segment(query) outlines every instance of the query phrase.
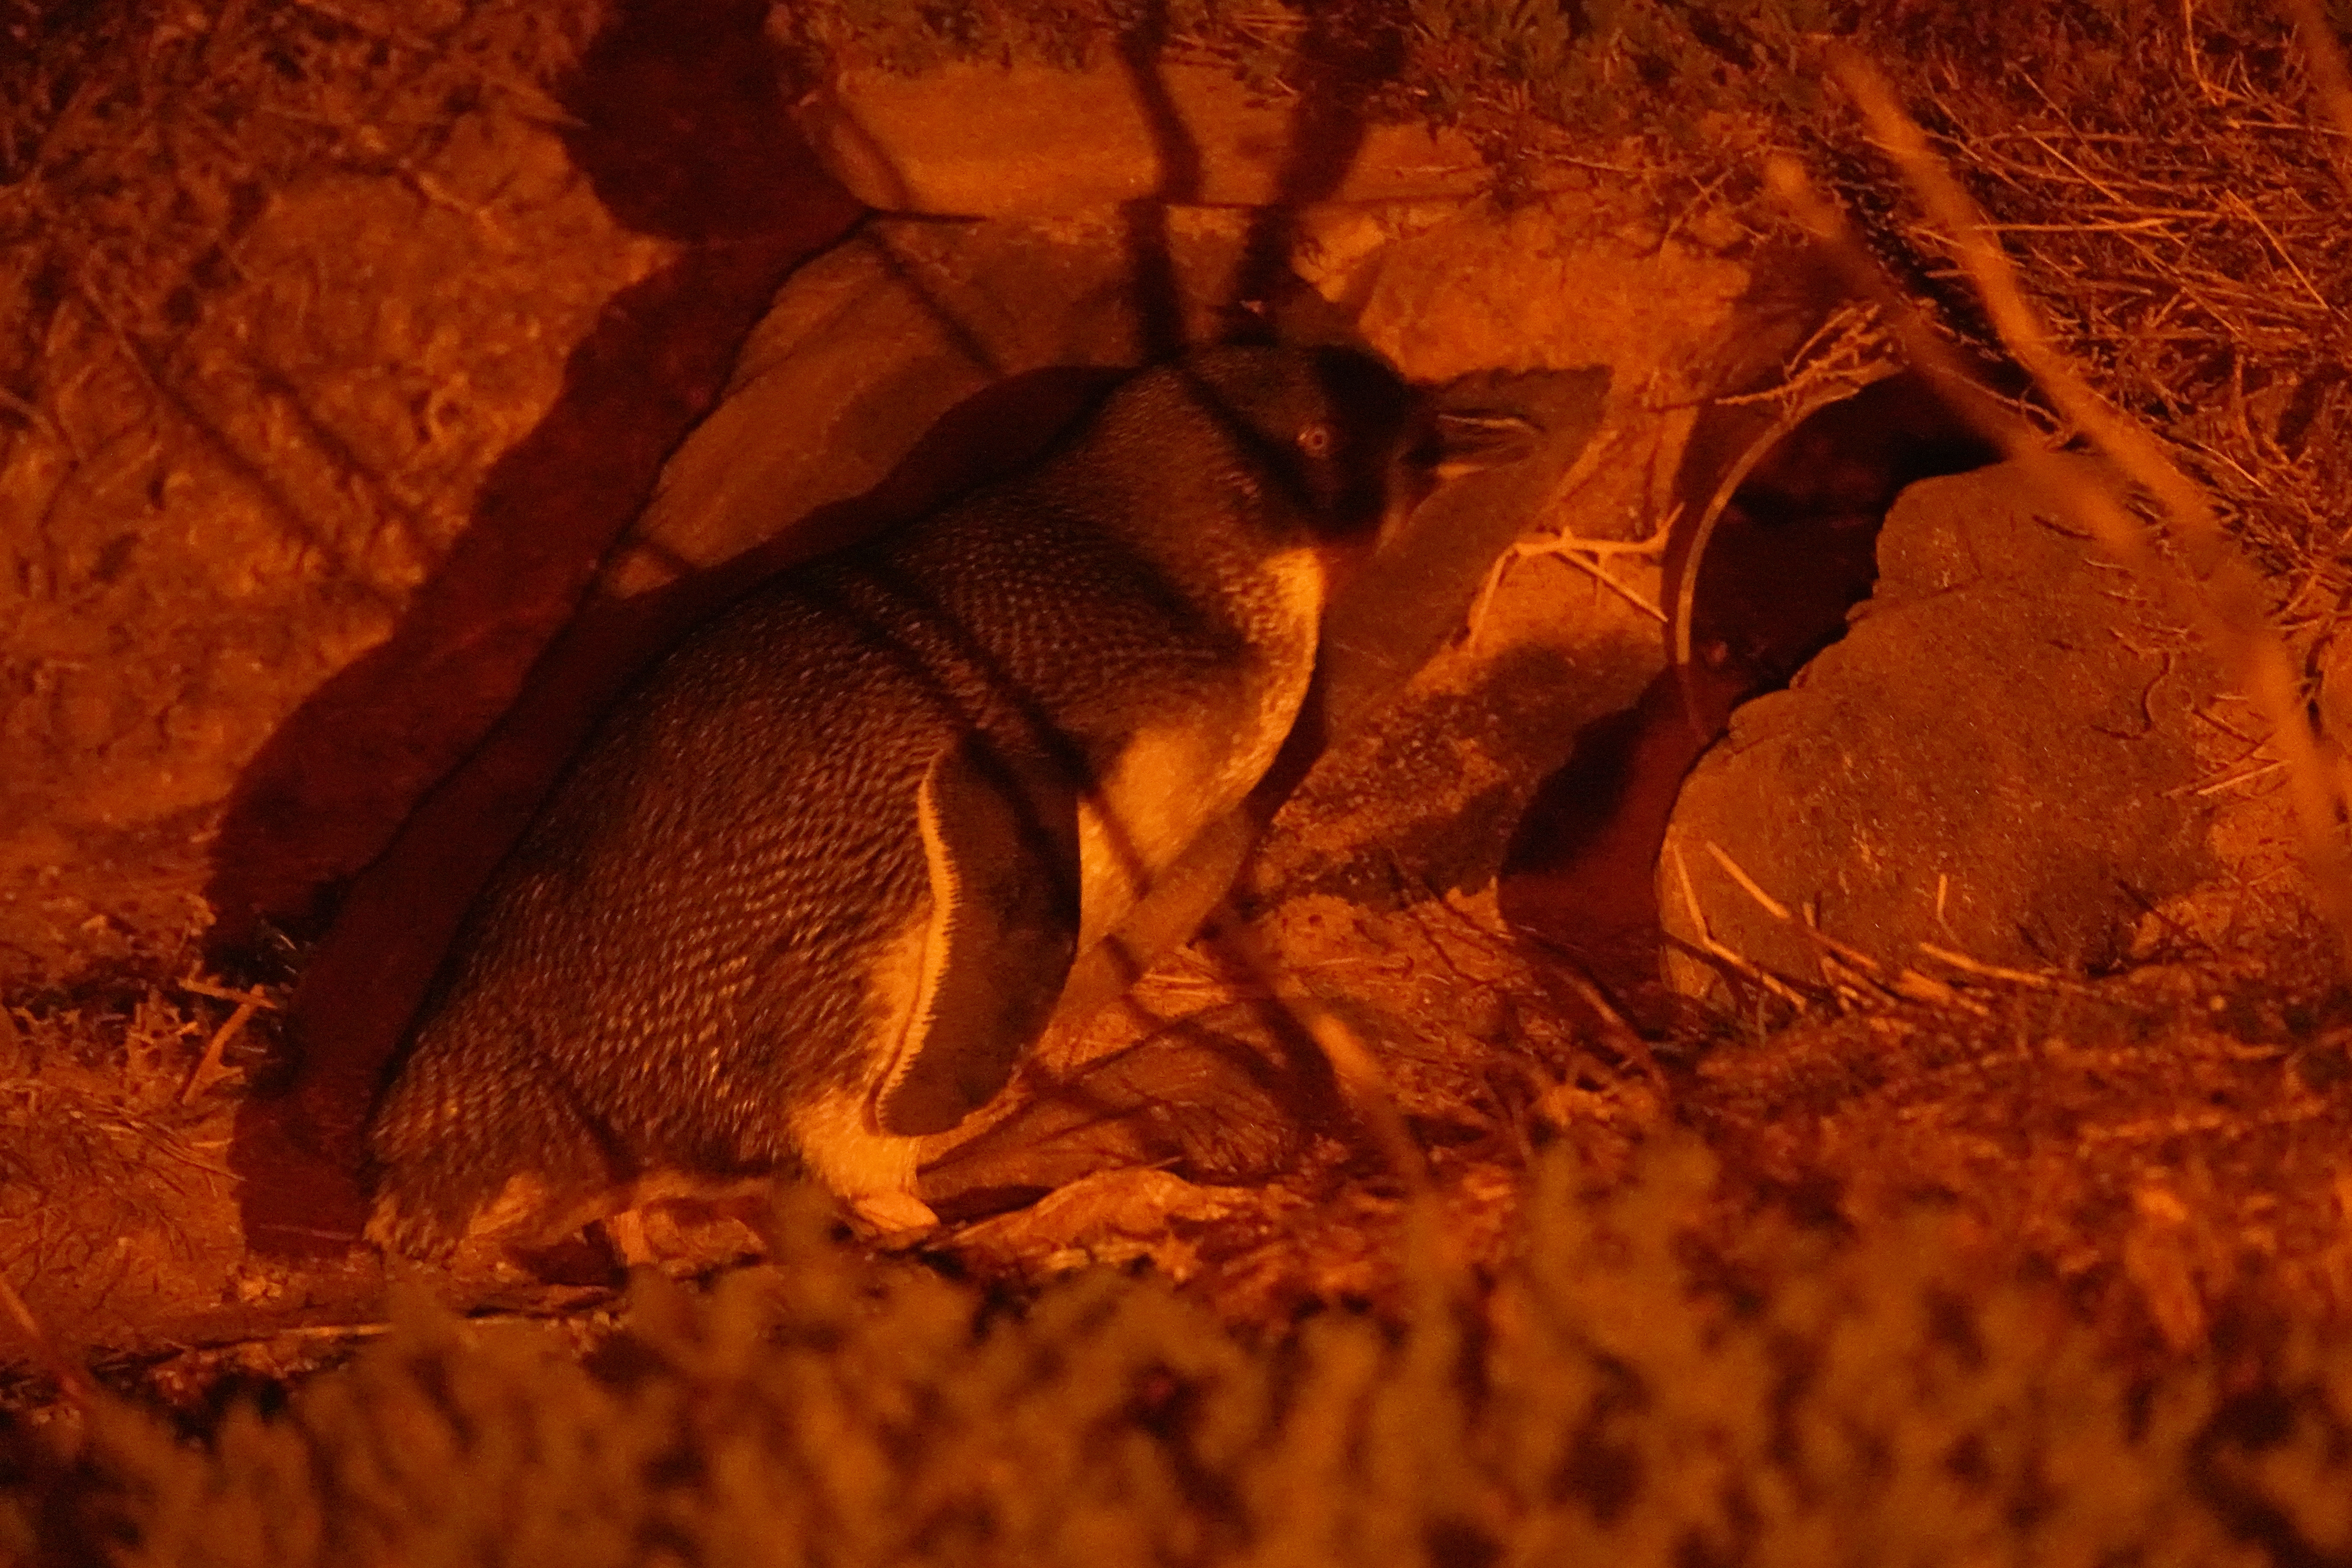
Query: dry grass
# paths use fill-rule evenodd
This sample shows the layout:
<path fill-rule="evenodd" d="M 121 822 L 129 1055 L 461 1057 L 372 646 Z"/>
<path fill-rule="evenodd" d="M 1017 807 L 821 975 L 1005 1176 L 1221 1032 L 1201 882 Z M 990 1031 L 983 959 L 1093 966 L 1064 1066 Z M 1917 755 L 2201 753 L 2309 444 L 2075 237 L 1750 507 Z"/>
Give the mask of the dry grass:
<path fill-rule="evenodd" d="M 226 1099 L 207 1091 L 258 1059 L 269 1047 L 265 1031 L 227 1030 L 236 1005 L 223 1005 L 218 984 L 193 974 L 179 986 L 114 997 L 97 995 L 15 1010 L 12 1049 L 0 1062 L 0 1194 L 37 1194 L 103 1188 L 133 1204 L 141 1202 L 139 1177 L 162 1160 L 208 1169 L 218 1167 L 220 1139 L 205 1142 L 205 1130 L 219 1134 Z M 216 1039 L 227 1063 L 200 1086 L 197 1078 Z"/>
<path fill-rule="evenodd" d="M 18 1319 L 4 1331 L 57 1373 L 62 1344 L 85 1344 L 101 1317 L 120 1331 L 142 1316 L 162 1321 L 217 1304 L 223 1249 L 236 1245 L 225 1229 L 232 1125 L 247 1079 L 274 1047 L 274 1008 L 288 988 L 235 994 L 194 971 L 174 985 L 54 996 L 0 1014 L 0 1321 Z"/>
<path fill-rule="evenodd" d="M 1732 1190 L 1777 1196 L 1863 1235 L 1878 1233 L 1922 1203 L 1951 1212 L 1989 1279 L 2042 1275 L 2063 1283 L 2077 1309 L 2127 1344 L 2141 1341 L 2183 1353 L 2204 1346 L 2217 1321 L 2340 1322 L 2352 1306 L 2352 1097 L 2351 1019 L 2341 994 L 2259 966 L 2152 968 L 2097 985 L 2040 978 L 2030 984 L 1956 977 L 1953 1005 L 1885 1004 L 1813 1018 L 1704 1058 L 1678 1101 L 1736 1174 Z"/>
<path fill-rule="evenodd" d="M 95 318 L 150 370 L 197 291 L 236 271 L 238 241 L 269 200 L 291 181 L 336 172 L 411 181 L 463 121 L 458 110 L 487 94 L 505 94 L 551 124 L 566 118 L 541 86 L 557 64 L 575 57 L 596 18 L 589 6 L 516 7 L 443 3 L 394 9 L 314 0 L 190 13 L 105 0 L 89 6 L 36 5 L 0 70 L 0 431 L 51 401 L 44 377 L 69 372 L 47 352 L 77 318 Z"/>
<path fill-rule="evenodd" d="M 2352 386 L 2342 369 L 2352 331 L 2352 237 L 2341 224 L 2340 129 L 2279 18 L 2263 6 L 2228 4 L 2133 20 L 2075 5 L 2055 12 L 2032 36 L 1928 50 L 1893 79 L 1893 88 L 1926 127 L 1927 145 L 1968 189 L 2034 311 L 2049 323 L 2050 342 L 2115 408 L 2143 422 L 2273 577 L 2283 626 L 2302 647 L 2329 633 L 2347 588 L 2342 498 L 2352 489 Z M 1948 305 L 1963 331 L 1987 320 L 1958 292 L 1963 244 L 1948 213 L 1895 200 L 1883 180 L 1864 195 L 1848 163 L 1848 193 L 1879 218 L 1881 237 Z M 2004 340 L 1980 325 L 1970 341 L 1990 358 L 2003 357 Z"/>

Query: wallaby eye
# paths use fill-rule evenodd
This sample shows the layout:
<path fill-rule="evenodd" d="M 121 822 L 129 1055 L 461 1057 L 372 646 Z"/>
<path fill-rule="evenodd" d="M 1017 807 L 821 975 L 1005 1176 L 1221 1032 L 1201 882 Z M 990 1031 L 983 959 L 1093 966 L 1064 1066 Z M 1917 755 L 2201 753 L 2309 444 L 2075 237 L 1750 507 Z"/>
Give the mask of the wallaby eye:
<path fill-rule="evenodd" d="M 1328 425 L 1318 424 L 1308 426 L 1300 432 L 1297 438 L 1297 444 L 1303 453 L 1311 458 L 1321 458 L 1328 454 L 1332 445 L 1332 430 Z"/>

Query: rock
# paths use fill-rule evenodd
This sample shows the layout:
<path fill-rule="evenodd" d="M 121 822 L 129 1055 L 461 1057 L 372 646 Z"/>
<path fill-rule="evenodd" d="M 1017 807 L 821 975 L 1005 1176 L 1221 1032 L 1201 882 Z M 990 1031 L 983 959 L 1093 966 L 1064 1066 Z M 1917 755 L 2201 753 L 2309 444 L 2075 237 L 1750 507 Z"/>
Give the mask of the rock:
<path fill-rule="evenodd" d="M 893 213 L 1031 218 L 1145 199 L 1199 205 L 1296 205 L 1303 201 L 1384 202 L 1471 195 L 1488 179 L 1486 161 L 1459 132 L 1403 125 L 1363 126 L 1360 144 L 1345 146 L 1346 129 L 1303 116 L 1295 104 L 1268 101 L 1219 66 L 1157 65 L 1145 76 L 1118 62 L 1083 70 L 951 63 L 913 77 L 870 69 L 848 72 L 806 97 L 796 110 L 799 124 L 830 173 L 867 206 Z"/>
<path fill-rule="evenodd" d="M 923 1169 L 921 1196 L 944 1216 L 954 1220 L 1011 1205 L 1113 1163 L 1162 1169 L 1187 1181 L 1213 1185 L 1258 1185 L 1294 1170 L 1313 1133 L 1342 1122 L 1318 1060 L 1286 1040 L 1269 1037 L 1259 1020 L 1244 1016 L 1236 1028 L 1215 1028 L 1199 1017 L 1183 1018 L 1064 1079 L 1045 1071 L 1031 1072 L 1017 1108 L 974 1136 L 955 1142 Z"/>
<path fill-rule="evenodd" d="M 789 169 L 790 126 L 772 84 L 725 65 L 726 28 L 758 47 L 758 6 L 642 23 L 571 1 L 481 19 L 466 49 L 418 57 L 314 16 L 237 14 L 198 52 L 164 14 L 91 35 L 88 113 L 59 122 L 0 254 L 0 991 L 72 984 L 93 971 L 184 969 L 199 931 L 238 943 L 257 916 L 307 926 L 510 700 L 686 426 L 716 393 L 730 353 L 789 263 L 845 226 L 855 210 L 808 165 Z M 178 60 L 170 94 L 142 88 L 163 51 Z M 703 204 L 664 202 L 681 184 Z"/>
<path fill-rule="evenodd" d="M 1162 233 L 1159 287 L 1136 279 L 1125 223 L 1107 210 L 1041 221 L 957 226 L 878 218 L 794 275 L 744 344 L 721 401 L 666 465 L 653 500 L 597 584 L 599 595 L 628 598 L 779 542 L 799 556 L 924 510 L 992 473 L 1017 469 L 1118 374 L 1181 343 L 1217 339 L 1242 257 L 1247 221 L 1239 214 L 1192 210 L 1171 216 Z M 981 416 L 941 431 L 940 420 L 993 388 Z"/>
<path fill-rule="evenodd" d="M 1254 1189 L 1197 1185 L 1170 1173 L 1147 1168 L 1112 1167 L 1077 1177 L 1029 1207 L 994 1216 L 959 1231 L 955 1247 L 960 1261 L 988 1273 L 1042 1279 L 1089 1266 L 1128 1267 L 1144 1259 L 1172 1283 L 1181 1284 L 1200 1270 L 1198 1235 L 1201 1227 L 1268 1207 L 1265 1196 Z"/>
<path fill-rule="evenodd" d="M 2215 874 L 2196 714 L 2220 693 L 2210 664 L 2160 626 L 2125 574 L 2062 527 L 2012 465 L 1915 484 L 1897 500 L 1879 539 L 1880 580 L 1845 637 L 1806 666 L 1790 688 L 1738 708 L 1725 740 L 1694 770 L 1675 805 L 1657 877 L 1668 935 L 1695 948 L 1718 943 L 1751 965 L 1803 980 L 1819 974 L 1816 948 L 1798 926 L 1809 911 L 1822 931 L 1894 969 L 1910 963 L 1916 944 L 1932 943 L 1979 962 L 2022 968 L 2097 969 L 2125 958 L 2147 913 Z M 1668 979 L 1695 995 L 1719 986 L 1716 967 L 1685 952 L 1669 952 Z M 1769 912 L 1725 862 L 1793 916 Z"/>

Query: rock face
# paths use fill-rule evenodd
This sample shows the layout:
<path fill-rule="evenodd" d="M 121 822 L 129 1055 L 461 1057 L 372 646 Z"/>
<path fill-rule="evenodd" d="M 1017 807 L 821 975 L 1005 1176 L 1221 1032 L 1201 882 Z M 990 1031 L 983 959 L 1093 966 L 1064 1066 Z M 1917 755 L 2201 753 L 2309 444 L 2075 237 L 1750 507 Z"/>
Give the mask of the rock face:
<path fill-rule="evenodd" d="M 200 46 L 177 18 L 142 15 L 91 62 L 87 107 L 60 116 L 0 224 L 0 992 L 68 984 L 88 972 L 185 965 L 191 933 L 320 914 L 320 894 L 376 856 L 417 800 L 502 710 L 644 497 L 664 455 L 717 392 L 734 348 L 786 270 L 856 216 L 793 144 L 773 76 L 740 68 L 761 58 L 760 5 L 702 0 L 639 19 L 588 0 L 475 12 L 432 50 L 383 45 L 416 17 L 239 12 Z"/>
<path fill-rule="evenodd" d="M 2059 511 L 2007 465 L 1915 485 L 1898 500 L 1879 539 L 1880 580 L 1844 638 L 1814 659 L 1790 687 L 1737 710 L 1727 739 L 1694 770 L 1675 808 L 1657 878 L 1667 932 L 1691 949 L 1723 948 L 1750 965 L 1803 980 L 1819 974 L 1819 948 L 1799 926 L 1809 911 L 1824 933 L 1895 968 L 1922 942 L 2007 967 L 2098 968 L 2126 957 L 2147 914 L 2215 874 L 2198 715 L 2218 697 L 2214 672 L 2134 597 L 2130 580 L 2050 519 Z M 1668 957 L 1670 979 L 1693 994 L 1717 987 L 1721 968 L 1681 952 Z"/>
<path fill-rule="evenodd" d="M 315 169 L 256 203 L 236 230 L 234 282 L 186 295 L 184 326 L 147 319 L 135 279 L 108 279 L 131 300 L 68 300 L 56 310 L 41 417 L 12 434 L 0 452 L 0 532 L 19 567 L 0 572 L 0 623 L 11 627 L 0 727 L 11 762 L 0 773 L 0 973 L 19 982 L 79 967 L 72 960 L 171 945 L 181 929 L 204 927 L 206 844 L 245 766 L 305 699 L 387 638 L 460 538 L 499 459 L 561 400 L 564 342 L 585 337 L 607 299 L 656 269 L 662 247 L 614 228 L 553 138 L 487 114 L 433 166 L 445 188 L 520 213 L 593 243 L 603 262 L 551 283 L 510 233 L 495 240 L 469 217 L 396 185 Z M 397 820 L 371 796 L 418 788 L 463 741 L 414 733 L 372 756 L 373 767 L 289 784 L 268 811 L 295 833 L 315 811 Z M 487 720 L 505 696 L 478 660 L 467 671 L 442 670 L 449 718 Z M 511 618 L 552 629 L 564 590 L 543 596 L 530 563 L 515 562 Z M 415 307 L 450 268 L 468 275 L 467 305 L 440 321 Z"/>
<path fill-rule="evenodd" d="M 870 70 L 845 73 L 803 101 L 795 116 L 828 170 L 865 205 L 887 212 L 995 217 L 1038 217 L 1144 199 L 1202 205 L 1268 206 L 1308 201 L 1384 202 L 1473 196 L 1488 177 L 1485 159 L 1456 132 L 1396 125 L 1359 127 L 1255 93 L 1223 68 L 1164 63 L 1141 69 L 1116 62 L 1087 70 L 952 63 L 913 78 Z"/>

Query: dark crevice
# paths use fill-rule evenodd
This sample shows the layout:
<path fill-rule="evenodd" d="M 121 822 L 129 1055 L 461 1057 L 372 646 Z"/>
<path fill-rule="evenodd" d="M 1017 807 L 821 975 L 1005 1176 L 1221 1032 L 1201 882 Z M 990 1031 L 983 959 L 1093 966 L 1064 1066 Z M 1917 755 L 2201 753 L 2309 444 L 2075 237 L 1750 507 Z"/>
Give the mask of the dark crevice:
<path fill-rule="evenodd" d="M 1505 915 L 1579 960 L 1612 988 L 1636 997 L 1655 990 L 1661 938 L 1654 880 L 1658 853 L 1683 779 L 1743 700 L 1784 687 L 1801 667 L 1844 634 L 1849 611 L 1870 595 L 1876 574 L 1875 542 L 1900 491 L 1919 479 L 1981 468 L 1996 456 L 1953 416 L 1916 375 L 1900 374 L 1815 412 L 1764 457 L 1735 493 L 1707 542 L 1692 608 L 1692 666 L 1661 673 L 1634 708 L 1597 720 L 1580 733 L 1567 763 L 1538 785 L 1506 856 L 1500 894 Z"/>

